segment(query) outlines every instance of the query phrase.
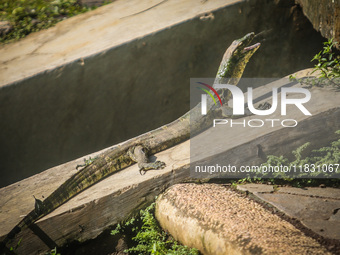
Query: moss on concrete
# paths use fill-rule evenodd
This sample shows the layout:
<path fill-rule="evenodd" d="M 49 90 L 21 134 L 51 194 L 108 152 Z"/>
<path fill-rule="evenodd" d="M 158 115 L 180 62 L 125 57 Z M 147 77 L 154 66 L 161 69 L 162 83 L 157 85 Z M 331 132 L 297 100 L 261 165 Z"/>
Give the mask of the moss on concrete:
<path fill-rule="evenodd" d="M 9 30 L 1 34 L 0 32 L 0 43 L 8 43 L 20 39 L 33 32 L 48 28 L 65 19 L 90 10 L 94 8 L 85 7 L 79 4 L 77 0 L 4 0 L 0 0 L 0 21 L 7 21 L 10 28 Z"/>

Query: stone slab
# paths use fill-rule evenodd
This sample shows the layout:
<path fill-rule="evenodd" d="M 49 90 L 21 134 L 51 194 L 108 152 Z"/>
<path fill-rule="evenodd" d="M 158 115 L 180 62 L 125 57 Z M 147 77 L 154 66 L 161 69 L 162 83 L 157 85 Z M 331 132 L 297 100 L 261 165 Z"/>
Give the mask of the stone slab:
<path fill-rule="evenodd" d="M 308 228 L 318 234 L 327 238 L 340 240 L 340 189 L 330 188 L 307 187 L 305 188 L 281 187 L 276 191 L 274 193 L 273 185 L 257 184 L 248 184 L 244 185 L 238 185 L 238 189 L 244 191 L 249 191 L 262 200 L 274 206 L 287 215 L 298 220 Z"/>

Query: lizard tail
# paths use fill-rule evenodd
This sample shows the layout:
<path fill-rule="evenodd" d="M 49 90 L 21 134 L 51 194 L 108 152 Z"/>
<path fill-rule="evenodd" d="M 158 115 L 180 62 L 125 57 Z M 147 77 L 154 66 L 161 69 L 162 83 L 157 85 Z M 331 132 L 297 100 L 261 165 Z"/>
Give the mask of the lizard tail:
<path fill-rule="evenodd" d="M 6 249 L 8 252 L 6 245 L 10 240 L 14 239 L 17 234 L 23 229 L 30 226 L 33 223 L 40 218 L 40 215 L 37 214 L 35 210 L 33 210 L 21 220 L 5 237 L 1 242 L 0 245 L 0 254 L 6 254 Z"/>

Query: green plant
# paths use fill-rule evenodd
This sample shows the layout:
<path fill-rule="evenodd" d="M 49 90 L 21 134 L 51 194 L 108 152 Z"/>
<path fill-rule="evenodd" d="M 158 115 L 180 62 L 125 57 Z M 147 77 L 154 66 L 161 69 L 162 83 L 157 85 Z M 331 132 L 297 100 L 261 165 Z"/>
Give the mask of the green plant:
<path fill-rule="evenodd" d="M 16 247 L 10 247 L 10 251 L 14 253 L 14 255 L 16 251 L 20 245 L 20 244 L 22 240 L 23 239 L 19 239 L 18 243 L 14 246 Z"/>
<path fill-rule="evenodd" d="M 273 185 L 273 192 L 276 192 L 280 190 L 278 189 L 280 189 L 278 185 L 274 184 L 276 185 Z"/>
<path fill-rule="evenodd" d="M 50 251 L 51 252 L 46 253 L 46 255 L 61 255 L 61 254 L 57 252 L 57 248 L 55 248 Z"/>
<path fill-rule="evenodd" d="M 89 159 L 84 158 L 84 164 L 78 164 L 76 167 L 77 171 L 79 169 L 77 168 L 84 167 L 91 165 L 98 157 L 95 157 L 93 158 L 89 157 Z"/>
<path fill-rule="evenodd" d="M 324 45 L 323 49 L 319 53 L 314 56 L 310 62 L 317 61 L 312 72 L 312 74 L 316 72 L 319 74 L 315 77 L 309 77 L 297 78 L 296 75 L 290 75 L 289 78 L 290 81 L 296 81 L 303 84 L 310 86 L 317 86 L 321 87 L 329 85 L 332 85 L 336 87 L 340 87 L 340 55 L 336 55 L 334 48 L 338 43 L 333 41 L 333 38 L 323 43 Z"/>
<path fill-rule="evenodd" d="M 144 210 L 141 210 L 139 214 L 136 218 L 132 218 L 123 224 L 124 225 L 118 224 L 117 227 L 110 233 L 113 235 L 127 231 L 127 228 L 131 229 L 135 235 L 132 239 L 137 245 L 126 250 L 126 252 L 136 254 L 148 254 L 161 255 L 165 254 L 172 255 L 197 255 L 200 253 L 195 249 L 191 249 L 185 246 L 178 244 L 172 237 L 167 234 L 160 228 L 154 215 L 155 202 L 148 207 Z"/>
<path fill-rule="evenodd" d="M 317 61 L 317 63 L 314 68 L 314 72 L 318 71 L 321 73 L 319 77 L 320 78 L 325 78 L 330 80 L 335 78 L 339 78 L 340 76 L 340 56 L 335 54 L 333 50 L 334 46 L 338 43 L 333 41 L 333 38 L 323 43 L 325 44 L 324 45 L 323 50 L 322 50 L 317 54 L 314 57 L 311 61 Z"/>
<path fill-rule="evenodd" d="M 333 140 L 328 146 L 313 150 L 305 156 L 304 155 L 307 149 L 310 145 L 310 143 L 306 143 L 300 146 L 291 153 L 294 155 L 295 159 L 291 161 L 287 158 L 283 156 L 277 156 L 271 155 L 267 156 L 267 161 L 261 165 L 264 166 L 286 166 L 291 169 L 297 166 L 313 168 L 317 170 L 325 166 L 329 167 L 332 166 L 331 172 L 318 171 L 311 171 L 294 175 L 294 179 L 293 177 L 282 172 L 272 173 L 262 173 L 252 178 L 248 177 L 232 182 L 232 188 L 239 184 L 255 182 L 260 183 L 270 183 L 275 185 L 278 184 L 288 184 L 300 187 L 308 185 L 309 186 L 313 186 L 321 184 L 328 184 L 329 186 L 340 187 L 340 179 L 332 178 L 334 172 L 337 168 L 337 173 L 340 173 L 340 138 Z M 336 131 L 336 135 L 340 135 L 340 130 Z M 278 186 L 274 187 L 274 192 L 277 191 Z"/>

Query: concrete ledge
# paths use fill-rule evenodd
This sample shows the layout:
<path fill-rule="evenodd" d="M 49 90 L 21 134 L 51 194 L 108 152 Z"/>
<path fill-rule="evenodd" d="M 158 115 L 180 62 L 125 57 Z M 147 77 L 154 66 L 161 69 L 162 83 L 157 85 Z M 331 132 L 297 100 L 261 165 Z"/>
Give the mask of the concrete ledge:
<path fill-rule="evenodd" d="M 0 53 L 2 65 L 0 69 L 0 86 L 4 86 L 18 81 L 61 66 L 78 60 L 80 65 L 82 64 L 81 59 L 87 64 L 86 58 L 92 55 L 102 53 L 112 48 L 157 32 L 191 19 L 208 12 L 233 4 L 242 2 L 241 0 L 215 1 L 206 1 L 204 4 L 199 1 L 194 0 L 178 1 L 180 0 L 164 1 L 154 0 L 141 2 L 136 0 L 128 1 L 122 0 L 102 7 L 90 12 L 69 19 L 58 24 L 53 28 L 31 35 L 27 38 L 17 43 L 1 46 Z"/>

